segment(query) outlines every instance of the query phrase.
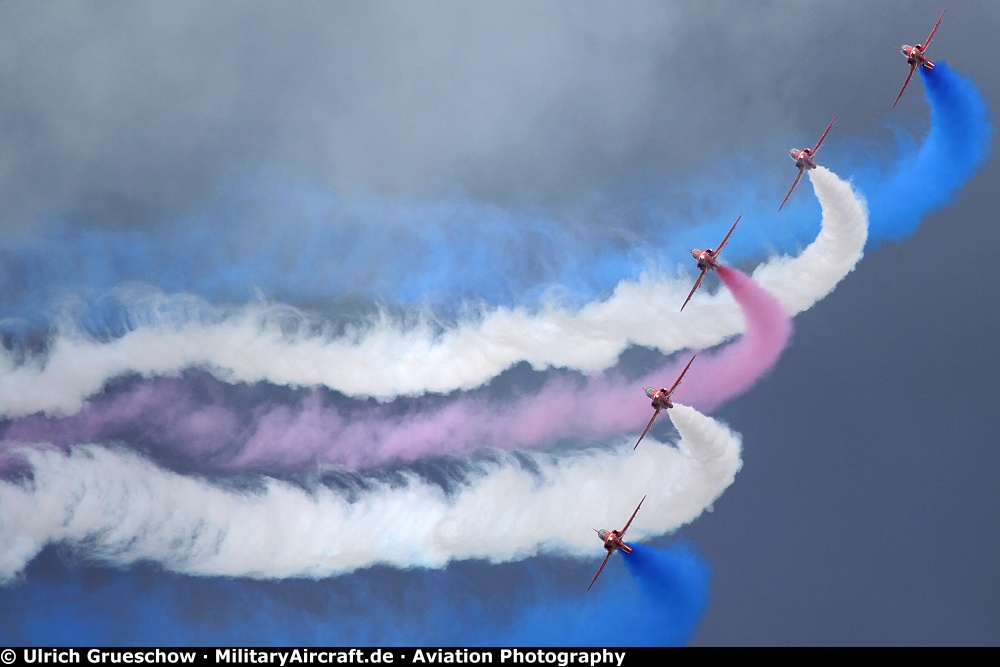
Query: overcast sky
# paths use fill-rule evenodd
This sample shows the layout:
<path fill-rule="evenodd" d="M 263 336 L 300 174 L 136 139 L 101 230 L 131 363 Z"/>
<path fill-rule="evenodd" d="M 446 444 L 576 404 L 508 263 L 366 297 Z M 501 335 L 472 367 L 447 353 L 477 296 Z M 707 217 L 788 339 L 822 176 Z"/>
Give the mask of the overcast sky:
<path fill-rule="evenodd" d="M 7 316 L 28 317 L 20 300 L 32 275 L 19 250 L 43 242 L 51 225 L 155 239 L 182 220 L 225 226 L 234 196 L 278 171 L 282 182 L 330 194 L 340 206 L 431 205 L 417 222 L 433 228 L 434 203 L 455 197 L 504 211 L 544 210 L 561 234 L 616 244 L 640 254 L 663 245 L 700 215 L 728 226 L 747 204 L 777 208 L 795 172 L 784 151 L 812 144 L 836 113 L 822 162 L 847 180 L 858 167 L 895 158 L 898 131 L 925 136 L 929 120 L 924 85 L 916 74 L 896 108 L 891 108 L 907 69 L 894 47 L 923 40 L 945 6 L 927 2 L 705 1 L 701 2 L 368 2 L 7 3 L 0 10 L 0 203 Z M 1000 645 L 1000 576 L 997 572 L 1000 454 L 990 421 L 998 365 L 992 358 L 1000 283 L 990 270 L 1000 236 L 995 220 L 996 159 L 991 156 L 948 206 L 933 211 L 903 240 L 870 244 L 858 268 L 828 297 L 795 318 L 793 339 L 771 375 L 712 415 L 742 435 L 742 468 L 714 506 L 678 532 L 711 568 L 707 609 L 692 632 L 691 645 Z M 979 87 L 990 112 L 997 108 L 1000 68 L 988 54 L 1000 26 L 1000 5 L 985 0 L 949 7 L 928 53 Z M 517 239 L 535 233 L 532 219 L 513 213 L 497 224 L 512 238 L 489 235 L 490 256 L 531 255 L 501 302 L 537 293 L 554 274 L 536 267 L 549 249 Z M 365 266 L 350 274 L 350 286 L 325 294 L 287 282 L 271 290 L 296 305 L 390 294 L 374 287 L 383 275 L 423 284 L 419 266 Z M 418 586 L 451 585 L 488 599 L 498 579 L 538 587 L 531 574 L 475 563 Z M 186 613 L 229 583 L 179 583 L 160 571 L 137 568 L 129 585 L 152 596 L 172 583 L 189 591 Z M 115 571 L 47 553 L 28 579 L 99 581 Z M 311 220 L 288 215 L 284 203 L 253 224 L 292 237 Z M 266 594 L 325 614 L 330 611 L 299 583 Z M 571 575 L 543 558 L 537 567 L 561 587 Z M 805 178 L 794 194 L 806 216 L 814 196 Z M 188 289 L 187 278 L 163 274 L 162 290 Z M 622 362 L 639 370 L 651 355 L 632 349 Z M 588 275 L 590 265 L 566 263 L 558 275 Z M 591 566 L 576 561 L 568 572 L 589 579 Z M 370 572 L 356 586 L 383 594 Z M 252 258 L 232 243 L 217 252 Z M 489 302 L 496 296 L 474 284 L 469 289 Z M 375 572 L 397 584 L 406 574 Z M 349 245 L 330 253 L 373 252 Z M 579 278 L 593 291 L 610 287 Z M 392 233 L 380 239 L 391 256 Z"/>

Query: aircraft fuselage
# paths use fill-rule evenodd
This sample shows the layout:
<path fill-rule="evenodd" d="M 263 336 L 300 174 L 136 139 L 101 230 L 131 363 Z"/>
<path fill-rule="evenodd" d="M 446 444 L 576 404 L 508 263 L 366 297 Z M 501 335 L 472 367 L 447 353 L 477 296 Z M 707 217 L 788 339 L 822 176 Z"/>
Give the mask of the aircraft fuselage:
<path fill-rule="evenodd" d="M 710 248 L 705 250 L 695 249 L 690 250 L 692 257 L 697 260 L 699 269 L 703 270 L 707 267 L 711 270 L 717 269 L 719 265 L 716 260 L 714 251 Z"/>
<path fill-rule="evenodd" d="M 927 59 L 923 54 L 923 47 L 918 44 L 913 46 L 903 45 L 900 51 L 907 59 L 908 64 L 913 65 L 918 64 L 926 69 L 933 70 L 935 66 L 933 62 Z"/>
<path fill-rule="evenodd" d="M 614 551 L 619 550 L 626 554 L 631 554 L 632 548 L 621 540 L 621 533 L 616 530 L 610 531 L 603 529 L 598 531 L 598 536 L 604 543 L 604 548 L 610 553 L 614 553 Z"/>
<path fill-rule="evenodd" d="M 793 148 L 788 151 L 790 158 L 794 160 L 797 168 L 802 169 L 815 169 L 817 165 L 813 160 L 811 156 L 813 152 L 809 149 L 797 149 Z"/>
<path fill-rule="evenodd" d="M 652 406 L 655 407 L 672 408 L 673 404 L 670 399 L 670 393 L 665 387 L 658 390 L 653 390 L 653 388 L 646 388 L 645 391 L 646 395 L 652 400 Z"/>

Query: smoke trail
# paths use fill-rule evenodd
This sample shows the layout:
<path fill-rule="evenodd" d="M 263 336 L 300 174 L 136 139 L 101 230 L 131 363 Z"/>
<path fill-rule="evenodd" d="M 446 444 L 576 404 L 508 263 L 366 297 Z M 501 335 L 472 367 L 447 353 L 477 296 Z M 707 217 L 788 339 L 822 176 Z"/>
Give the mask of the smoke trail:
<path fill-rule="evenodd" d="M 460 397 L 437 408 L 401 414 L 391 406 L 336 407 L 319 391 L 311 391 L 295 405 L 247 408 L 242 400 L 236 405 L 225 405 L 224 386 L 172 380 L 148 381 L 88 404 L 79 414 L 63 419 L 51 420 L 35 416 L 12 422 L 3 434 L 6 442 L 42 442 L 65 445 L 89 441 L 128 441 L 178 454 L 204 468 L 270 471 L 328 464 L 355 469 L 412 461 L 432 455 L 464 455 L 488 448 L 519 449 L 551 445 L 555 441 L 578 437 L 594 440 L 636 431 L 646 422 L 649 406 L 641 387 L 673 381 L 687 358 L 652 369 L 637 381 L 615 374 L 591 378 L 578 382 L 564 377 L 548 381 L 538 390 L 506 404 L 490 402 L 483 397 Z M 718 272 L 740 306 L 747 327 L 743 336 L 721 350 L 702 353 L 674 397 L 705 412 L 744 392 L 775 364 L 791 336 L 791 322 L 776 299 L 739 271 L 722 266 Z"/>
<path fill-rule="evenodd" d="M 697 356 L 697 370 L 693 365 L 673 396 L 700 411 L 712 411 L 725 402 L 745 392 L 773 368 L 789 341 L 793 325 L 777 299 L 745 275 L 734 269 L 722 266 L 718 270 L 718 274 L 740 306 L 745 320 L 745 331 L 737 341 L 717 352 Z M 644 378 L 652 385 L 671 375 L 661 370 Z"/>
<path fill-rule="evenodd" d="M 494 463 L 469 464 L 464 484 L 449 493 L 411 473 L 365 481 L 353 499 L 324 486 L 300 487 L 271 478 L 259 478 L 255 490 L 228 490 L 201 479 L 164 471 L 135 454 L 98 446 L 78 446 L 65 453 L 48 450 L 26 451 L 31 474 L 0 482 L 0 533 L 8 546 L 0 555 L 0 578 L 11 579 L 47 544 L 64 543 L 91 559 L 121 565 L 149 559 L 175 571 L 194 574 L 277 578 L 299 576 L 318 578 L 380 564 L 398 567 L 441 567 L 454 560 L 481 559 L 497 562 L 527 558 L 538 553 L 593 555 L 591 522 L 612 524 L 631 508 L 619 485 L 605 484 L 605 472 L 612 469 L 641 494 L 647 494 L 642 523 L 633 528 L 635 540 L 669 531 L 694 519 L 728 487 L 740 466 L 740 439 L 724 426 L 690 408 L 678 406 L 669 412 L 681 437 L 676 448 L 665 446 L 577 452 L 556 457 L 540 454 L 499 454 Z"/>
<path fill-rule="evenodd" d="M 537 369 L 553 367 L 595 372 L 610 367 L 628 345 L 647 346 L 667 354 L 685 348 L 708 348 L 744 330 L 738 305 L 726 291 L 711 295 L 705 287 L 681 314 L 678 309 L 694 280 L 647 276 L 636 282 L 621 282 L 612 297 L 575 311 L 554 305 L 534 315 L 523 309 L 495 309 L 447 329 L 425 317 L 415 322 L 395 321 L 386 316 L 338 337 L 327 333 L 330 324 L 286 307 L 248 306 L 233 313 L 214 310 L 199 300 L 146 293 L 132 295 L 139 325 L 121 337 L 102 342 L 68 329 L 56 335 L 45 355 L 24 360 L 6 349 L 0 357 L 0 415 L 17 416 L 36 412 L 71 413 L 81 409 L 83 400 L 99 390 L 108 379 L 131 371 L 145 376 L 177 373 L 187 367 L 205 368 L 226 382 L 267 382 L 297 386 L 322 385 L 350 396 L 371 396 L 386 400 L 399 396 L 475 388 L 523 359 Z M 823 212 L 821 229 L 815 240 L 796 257 L 779 256 L 758 268 L 753 275 L 793 315 L 808 308 L 831 291 L 860 261 L 868 229 L 865 204 L 850 186 L 822 166 L 809 173 Z"/>
<path fill-rule="evenodd" d="M 651 608 L 663 610 L 663 643 L 667 645 L 683 645 L 691 638 L 695 625 L 708 605 L 707 593 L 708 567 L 688 545 L 683 544 L 668 550 L 649 549 L 643 545 L 633 545 L 633 551 L 625 560 L 628 569 L 638 581 L 640 590 Z"/>
<path fill-rule="evenodd" d="M 776 296 L 788 314 L 794 315 L 807 310 L 827 295 L 852 271 L 863 256 L 863 250 L 869 236 L 869 214 L 866 201 L 855 189 L 824 167 L 819 166 L 808 173 L 823 213 L 821 229 L 815 240 L 795 257 L 785 256 L 773 259 L 757 268 L 751 275 L 760 285 Z M 686 309 L 697 309 L 698 305 L 693 302 Z"/>
<path fill-rule="evenodd" d="M 396 571 L 384 567 L 361 571 L 347 577 L 317 580 L 295 579 L 276 581 L 184 576 L 144 564 L 112 571 L 71 562 L 51 548 L 30 563 L 22 579 L 0 589 L 0 644 L 7 646 L 46 645 L 210 646 L 235 645 L 270 646 L 602 646 L 681 645 L 688 641 L 704 611 L 710 574 L 708 566 L 688 544 L 665 547 L 636 545 L 624 568 L 617 562 L 605 569 L 600 586 L 586 591 L 594 565 L 585 561 L 540 557 L 489 568 L 490 586 L 483 586 L 481 567 L 471 562 L 453 563 L 441 570 Z M 595 538 L 593 556 L 598 564 L 604 552 Z"/>
<path fill-rule="evenodd" d="M 949 203 L 987 157 L 992 133 L 985 103 L 976 87 L 953 71 L 944 61 L 938 61 L 933 71 L 918 68 L 926 89 L 926 95 L 930 108 L 931 131 L 915 156 L 908 155 L 896 164 L 883 176 L 876 176 L 864 169 L 858 171 L 856 181 L 868 195 L 871 218 L 871 232 L 873 239 L 898 240 L 912 233 L 928 213 Z"/>
<path fill-rule="evenodd" d="M 439 307 L 466 299 L 512 304 L 540 297 L 549 284 L 565 285 L 575 293 L 594 295 L 606 292 L 621 278 L 635 275 L 647 252 L 631 243 L 617 253 L 607 250 L 624 244 L 603 226 L 578 224 L 574 214 L 527 209 L 505 209 L 460 197 L 428 202 L 346 204 L 328 190 L 264 169 L 201 214 L 164 221 L 155 229 L 140 231 L 86 226 L 76 221 L 57 220 L 38 223 L 34 239 L 8 238 L 0 239 L 0 294 L 8 305 L 8 316 L 37 317 L 37 303 L 48 303 L 70 294 L 102 293 L 124 283 L 147 283 L 169 292 L 192 292 L 215 304 L 246 302 L 262 291 L 272 298 L 302 306 L 338 299 L 416 304 L 434 303 Z"/>

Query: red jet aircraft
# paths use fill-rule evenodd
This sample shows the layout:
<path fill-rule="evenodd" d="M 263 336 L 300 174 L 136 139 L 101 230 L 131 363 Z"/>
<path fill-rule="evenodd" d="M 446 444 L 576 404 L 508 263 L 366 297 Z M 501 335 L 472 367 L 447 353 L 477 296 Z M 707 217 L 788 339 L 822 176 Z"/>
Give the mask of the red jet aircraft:
<path fill-rule="evenodd" d="M 637 513 L 646 496 L 644 496 L 630 518 L 621 531 L 615 530 L 608 531 L 604 529 L 598 530 L 595 529 L 599 537 L 604 543 L 604 547 L 608 552 L 588 588 L 588 592 L 601 573 L 611 556 L 616 550 L 620 550 L 627 554 L 632 553 L 632 547 L 622 541 L 623 536 Z"/>
<path fill-rule="evenodd" d="M 731 234 L 741 217 L 739 216 L 716 250 L 709 248 L 703 251 L 698 249 L 690 249 L 691 254 L 697 261 L 697 265 L 701 272 L 699 276 L 681 308 L 682 311 L 702 282 L 708 271 L 718 269 L 719 265 L 717 261 L 718 256 L 727 242 Z"/>
<path fill-rule="evenodd" d="M 653 423 L 656 418 L 664 408 L 673 408 L 673 403 L 671 400 L 671 395 L 678 386 L 694 359 L 698 355 L 694 355 L 689 361 L 673 385 L 669 390 L 662 388 L 656 391 L 651 387 L 645 388 L 645 392 L 652 402 L 651 404 L 655 411 L 634 447 L 635 450 L 638 445 L 650 429 Z"/>
<path fill-rule="evenodd" d="M 824 132 L 815 146 L 811 149 L 808 148 L 800 149 L 793 148 L 788 151 L 789 156 L 794 160 L 799 172 L 787 194 L 779 208 L 779 212 L 789 198 L 802 176 L 805 170 L 810 169 L 815 169 L 817 166 L 813 158 L 820 147 L 835 121 L 837 116 L 835 115 L 833 119 Z"/>
<path fill-rule="evenodd" d="M 893 105 L 895 107 L 908 84 L 917 66 L 921 66 L 929 70 L 933 70 L 935 66 L 933 62 L 927 59 L 924 55 L 928 46 L 944 15 L 945 9 L 941 14 L 924 43 L 912 46 L 904 44 L 902 47 L 895 47 L 907 58 L 907 62 L 910 66 L 910 70 L 898 95 Z"/>

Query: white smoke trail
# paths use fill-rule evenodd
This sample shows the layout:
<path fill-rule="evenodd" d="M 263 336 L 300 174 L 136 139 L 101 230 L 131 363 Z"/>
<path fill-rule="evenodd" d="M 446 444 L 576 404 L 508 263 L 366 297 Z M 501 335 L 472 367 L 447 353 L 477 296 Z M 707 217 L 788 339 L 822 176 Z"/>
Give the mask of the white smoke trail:
<path fill-rule="evenodd" d="M 636 452 L 630 446 L 561 456 L 522 453 L 538 468 L 530 473 L 509 454 L 500 454 L 499 462 L 478 466 L 459 489 L 448 495 L 439 487 L 413 476 L 400 483 L 376 483 L 352 502 L 331 488 L 306 489 L 265 477 L 258 492 L 234 492 L 198 478 L 166 471 L 133 453 L 93 445 L 79 446 L 67 453 L 29 449 L 22 452 L 33 472 L 29 479 L 0 481 L 0 583 L 11 580 L 46 544 L 65 543 L 83 556 L 119 566 L 149 559 L 181 573 L 265 578 L 326 577 L 381 563 L 399 567 L 442 567 L 452 560 L 475 559 L 502 562 L 548 553 L 600 559 L 604 554 L 592 528 L 620 528 L 643 495 L 647 497 L 627 536 L 633 540 L 666 533 L 697 518 L 732 482 L 740 466 L 741 438 L 718 422 L 680 404 L 669 412 L 681 436 L 677 447 L 647 443 Z"/>
<path fill-rule="evenodd" d="M 574 311 L 552 304 L 536 314 L 520 308 L 497 308 L 445 330 L 429 317 L 405 326 L 387 315 L 340 336 L 321 333 L 324 325 L 289 307 L 250 305 L 228 315 L 217 312 L 211 323 L 189 313 L 211 311 L 205 304 L 182 308 L 191 297 L 164 297 L 163 311 L 184 316 L 140 327 L 111 342 L 102 342 L 65 330 L 56 336 L 45 359 L 20 363 L 7 352 L 0 356 L 0 415 L 17 416 L 43 411 L 55 414 L 77 412 L 86 397 L 97 392 L 108 379 L 130 371 L 149 376 L 174 374 L 191 367 L 207 368 L 223 381 L 303 386 L 322 385 L 354 397 L 372 397 L 387 400 L 400 396 L 475 388 L 522 360 L 539 370 L 557 366 L 592 373 L 611 367 L 629 345 L 647 346 L 668 354 L 681 349 L 711 347 L 743 331 L 742 315 L 728 292 L 699 293 L 681 314 L 679 307 L 690 288 L 692 279 L 645 276 L 639 281 L 622 281 L 609 298 Z M 759 267 L 753 276 L 794 315 L 826 296 L 859 262 L 867 236 L 866 204 L 851 187 L 823 166 L 809 172 L 823 214 L 820 235 L 798 257 L 778 256 Z"/>
<path fill-rule="evenodd" d="M 868 238 L 868 212 L 865 200 L 848 184 L 824 167 L 808 171 L 823 212 L 823 223 L 816 240 L 795 257 L 775 258 L 760 266 L 753 274 L 754 279 L 776 296 L 790 315 L 805 311 L 833 291 L 837 284 L 852 271 L 863 256 L 863 250 Z"/>

